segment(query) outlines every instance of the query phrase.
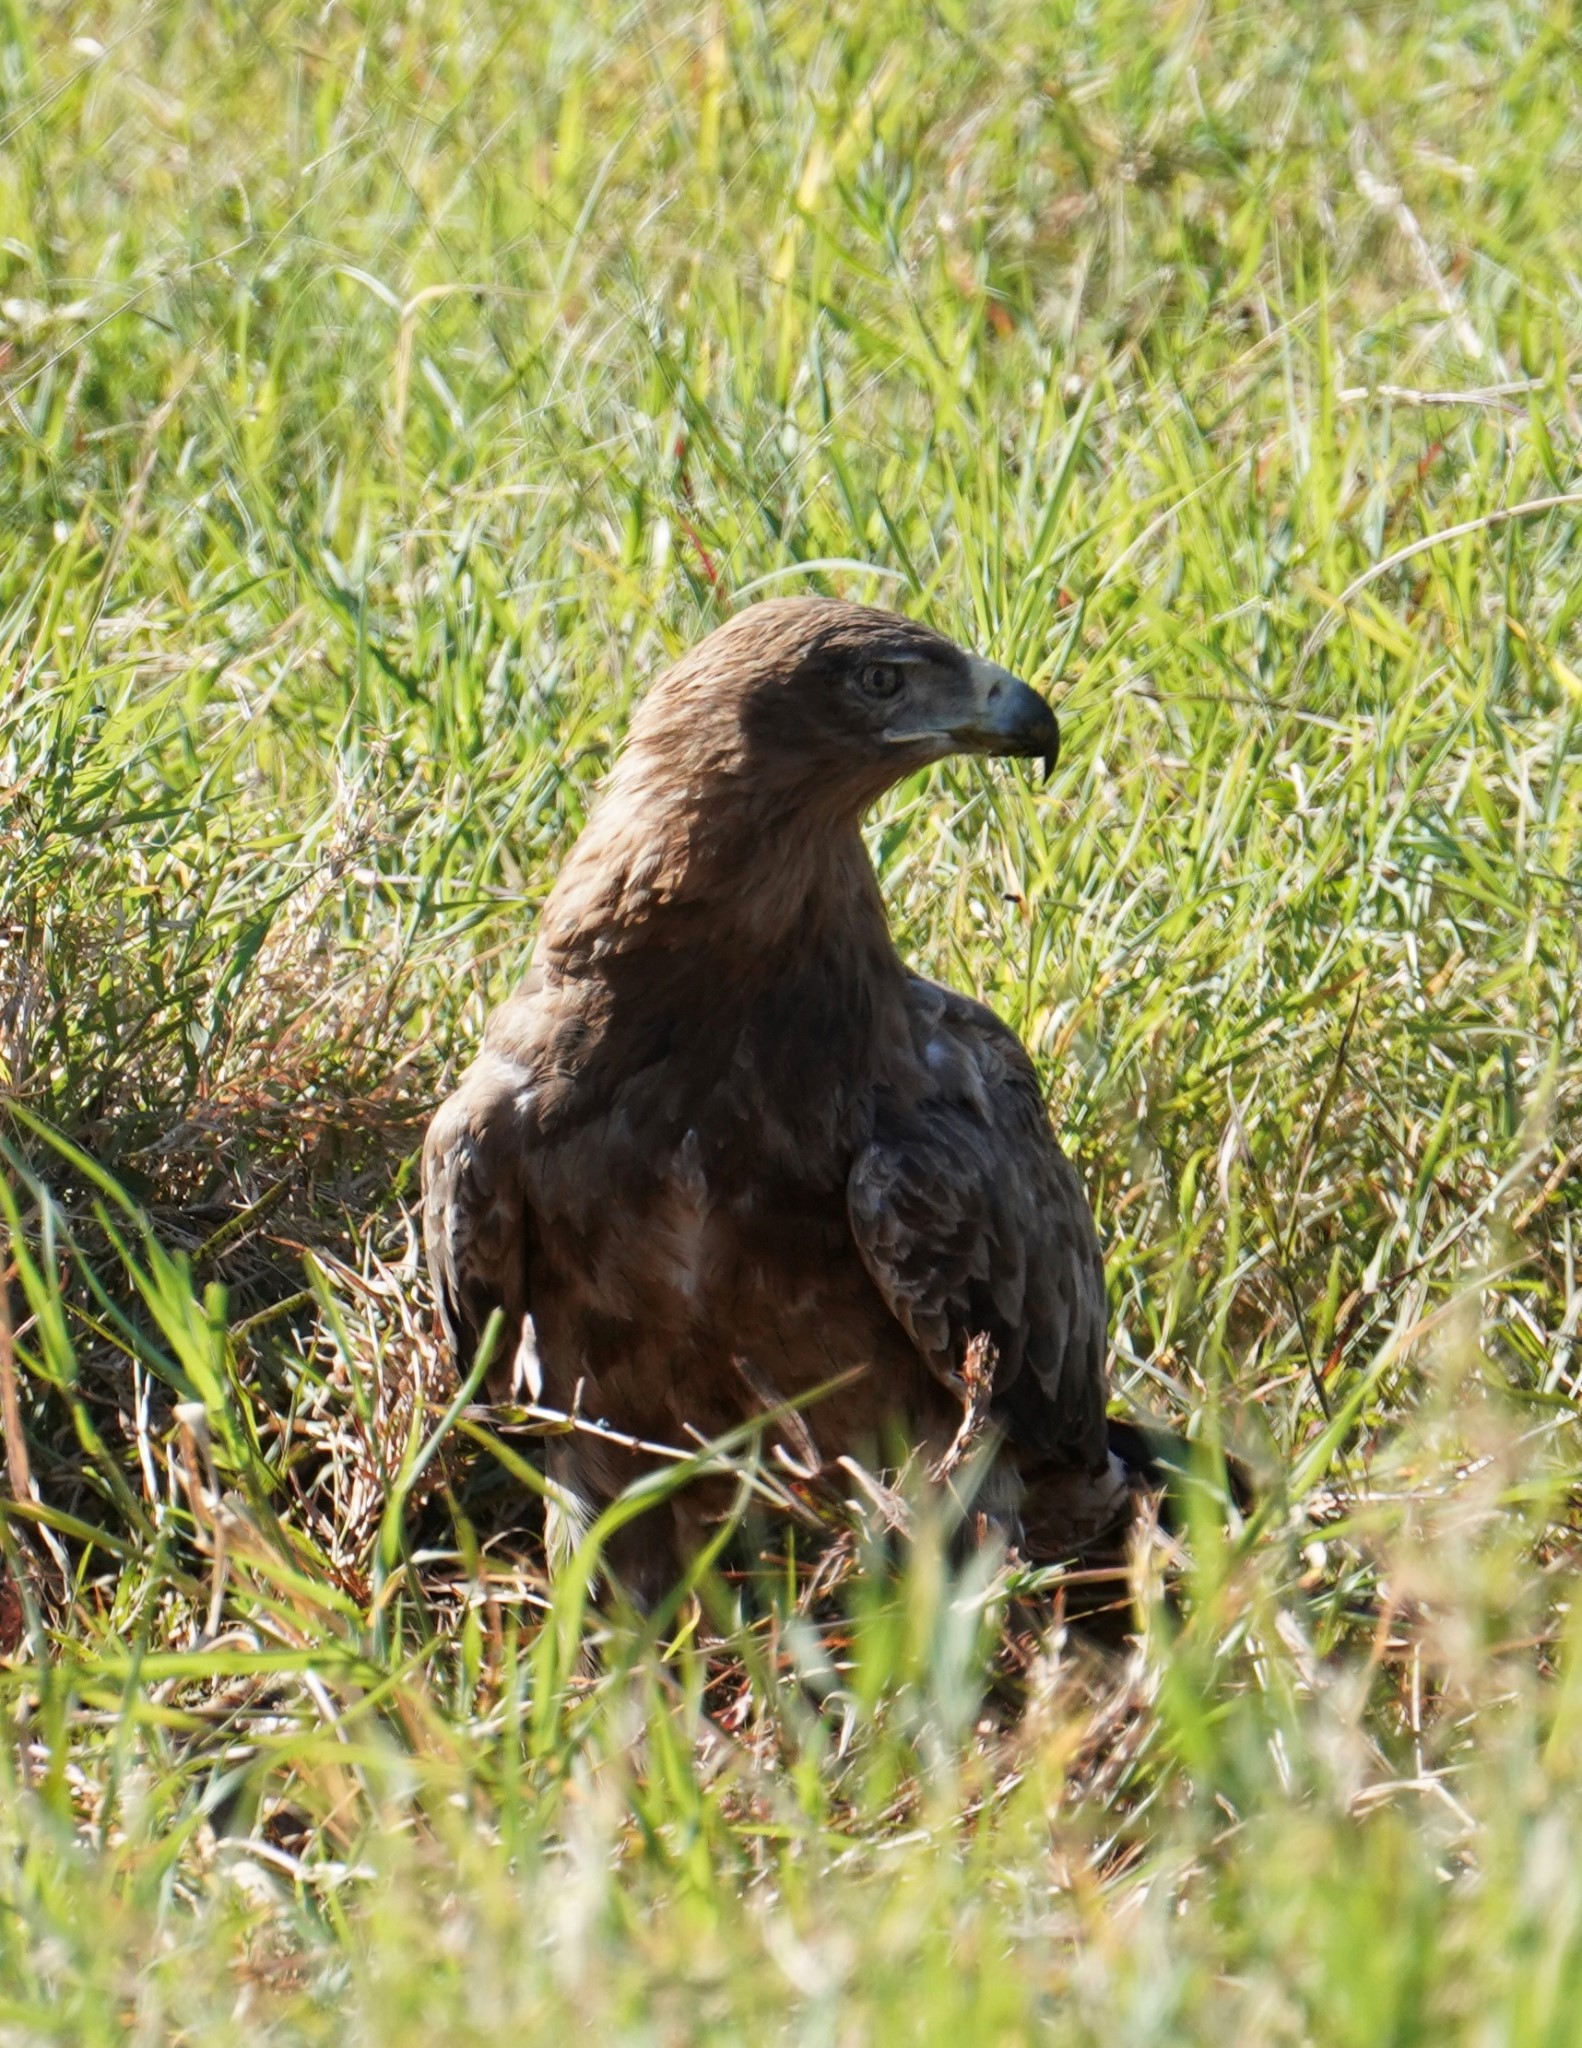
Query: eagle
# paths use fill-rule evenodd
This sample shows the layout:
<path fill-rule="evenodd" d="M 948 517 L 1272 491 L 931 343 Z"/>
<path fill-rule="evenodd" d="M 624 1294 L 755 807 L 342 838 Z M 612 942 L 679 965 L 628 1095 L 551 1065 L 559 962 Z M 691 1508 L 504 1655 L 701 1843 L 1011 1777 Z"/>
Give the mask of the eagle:
<path fill-rule="evenodd" d="M 1100 1243 L 1081 1181 L 1053 1135 L 1035 1067 L 1015 1034 L 984 1004 L 911 970 L 897 952 L 860 824 L 891 785 L 954 753 L 1056 759 L 1058 724 L 1046 699 L 1010 672 L 906 616 L 849 602 L 798 597 L 753 603 L 710 633 L 649 687 L 622 751 L 545 902 L 526 978 L 488 1020 L 479 1054 L 432 1120 L 423 1152 L 424 1245 L 444 1339 L 465 1371 L 497 1310 L 504 1328 L 487 1384 L 599 1423 L 552 1438 L 547 1459 L 565 1542 L 645 1468 L 635 1443 L 696 1447 L 759 1414 L 792 1415 L 781 1452 L 892 1468 L 902 1452 L 938 1465 L 980 1395 L 994 1452 L 977 1505 L 1014 1538 L 1037 1519 L 1058 1549 L 1116 1521 L 1131 1478 L 1106 1421 L 1106 1291 Z M 609 1562 L 635 1598 L 660 1598 L 702 1529 L 686 1491 L 625 1527 Z"/>

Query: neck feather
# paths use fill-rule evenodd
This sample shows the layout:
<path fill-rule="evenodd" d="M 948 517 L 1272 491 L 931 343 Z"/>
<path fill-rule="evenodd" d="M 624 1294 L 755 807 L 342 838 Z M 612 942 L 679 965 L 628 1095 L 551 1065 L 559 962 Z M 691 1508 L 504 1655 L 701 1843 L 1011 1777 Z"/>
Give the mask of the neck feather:
<path fill-rule="evenodd" d="M 852 811 L 834 792 L 795 788 L 776 790 L 720 761 L 690 773 L 632 751 L 624 757 L 546 902 L 537 958 L 552 973 L 575 976 L 608 961 L 657 952 L 689 956 L 702 971 L 709 962 L 739 982 L 776 974 L 810 951 L 847 953 L 866 971 L 901 967 L 891 942 L 878 886 Z"/>

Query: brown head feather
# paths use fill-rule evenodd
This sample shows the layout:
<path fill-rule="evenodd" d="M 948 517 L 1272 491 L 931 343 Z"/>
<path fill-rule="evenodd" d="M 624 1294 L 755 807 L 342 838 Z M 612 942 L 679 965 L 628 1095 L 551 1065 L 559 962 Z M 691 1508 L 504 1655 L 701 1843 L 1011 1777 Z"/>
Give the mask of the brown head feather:
<path fill-rule="evenodd" d="M 684 944 L 684 928 L 695 924 L 727 950 L 738 973 L 745 953 L 777 944 L 792 923 L 814 916 L 826 900 L 883 917 L 856 830 L 862 813 L 892 782 L 962 747 L 1009 752 L 1053 749 L 1055 723 L 1046 705 L 1012 677 L 970 656 L 932 629 L 885 610 L 817 598 L 786 598 L 753 605 L 714 631 L 655 681 L 633 718 L 627 745 L 547 904 L 538 958 L 552 974 L 573 963 L 648 943 Z M 1020 692 L 1004 733 L 991 727 Z"/>

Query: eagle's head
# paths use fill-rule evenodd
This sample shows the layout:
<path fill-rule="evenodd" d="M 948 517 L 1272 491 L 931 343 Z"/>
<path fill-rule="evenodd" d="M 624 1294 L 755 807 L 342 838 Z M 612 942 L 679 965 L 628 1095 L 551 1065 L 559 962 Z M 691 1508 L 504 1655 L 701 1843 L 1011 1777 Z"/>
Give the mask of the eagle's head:
<path fill-rule="evenodd" d="M 1042 758 L 1047 773 L 1058 753 L 1058 727 L 1049 703 L 1010 672 L 898 613 L 849 603 L 800 597 L 767 601 L 747 608 L 710 634 L 655 683 L 634 718 L 630 750 L 641 759 L 683 766 L 713 782 L 750 782 L 762 798 L 776 795 L 819 813 L 857 815 L 895 781 L 954 752 Z"/>
<path fill-rule="evenodd" d="M 864 810 L 893 783 L 952 752 L 1056 758 L 1059 731 L 1048 703 L 1014 675 L 899 614 L 842 602 L 797 598 L 758 603 L 720 626 L 654 682 L 634 715 L 626 745 L 545 906 L 535 960 L 552 977 L 610 973 L 612 961 L 671 962 L 674 1001 L 713 986 L 696 972 L 699 949 L 727 961 L 736 984 L 747 986 L 751 958 L 778 972 L 787 940 L 797 934 L 841 932 L 872 949 L 889 947 L 876 883 L 856 826 Z"/>

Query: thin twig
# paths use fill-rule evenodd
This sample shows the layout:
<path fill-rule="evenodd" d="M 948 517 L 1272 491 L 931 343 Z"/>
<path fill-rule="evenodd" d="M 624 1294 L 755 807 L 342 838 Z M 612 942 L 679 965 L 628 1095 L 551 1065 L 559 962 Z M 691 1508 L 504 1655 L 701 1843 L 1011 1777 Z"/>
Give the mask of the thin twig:
<path fill-rule="evenodd" d="M 1334 402 L 1341 405 L 1356 405 L 1379 399 L 1416 408 L 1493 407 L 1520 413 L 1522 408 L 1509 402 L 1519 397 L 1536 395 L 1554 389 L 1551 378 L 1527 378 L 1509 380 L 1463 390 L 1430 390 L 1388 383 L 1339 387 L 1333 393 Z M 1566 387 L 1582 385 L 1582 377 L 1572 376 L 1563 380 Z"/>
<path fill-rule="evenodd" d="M 997 1347 L 985 1332 L 972 1337 L 966 1348 L 961 1370 L 964 1387 L 963 1418 L 950 1444 L 930 1470 L 935 1483 L 944 1483 L 956 1472 L 983 1435 L 986 1426 L 998 1357 Z"/>

